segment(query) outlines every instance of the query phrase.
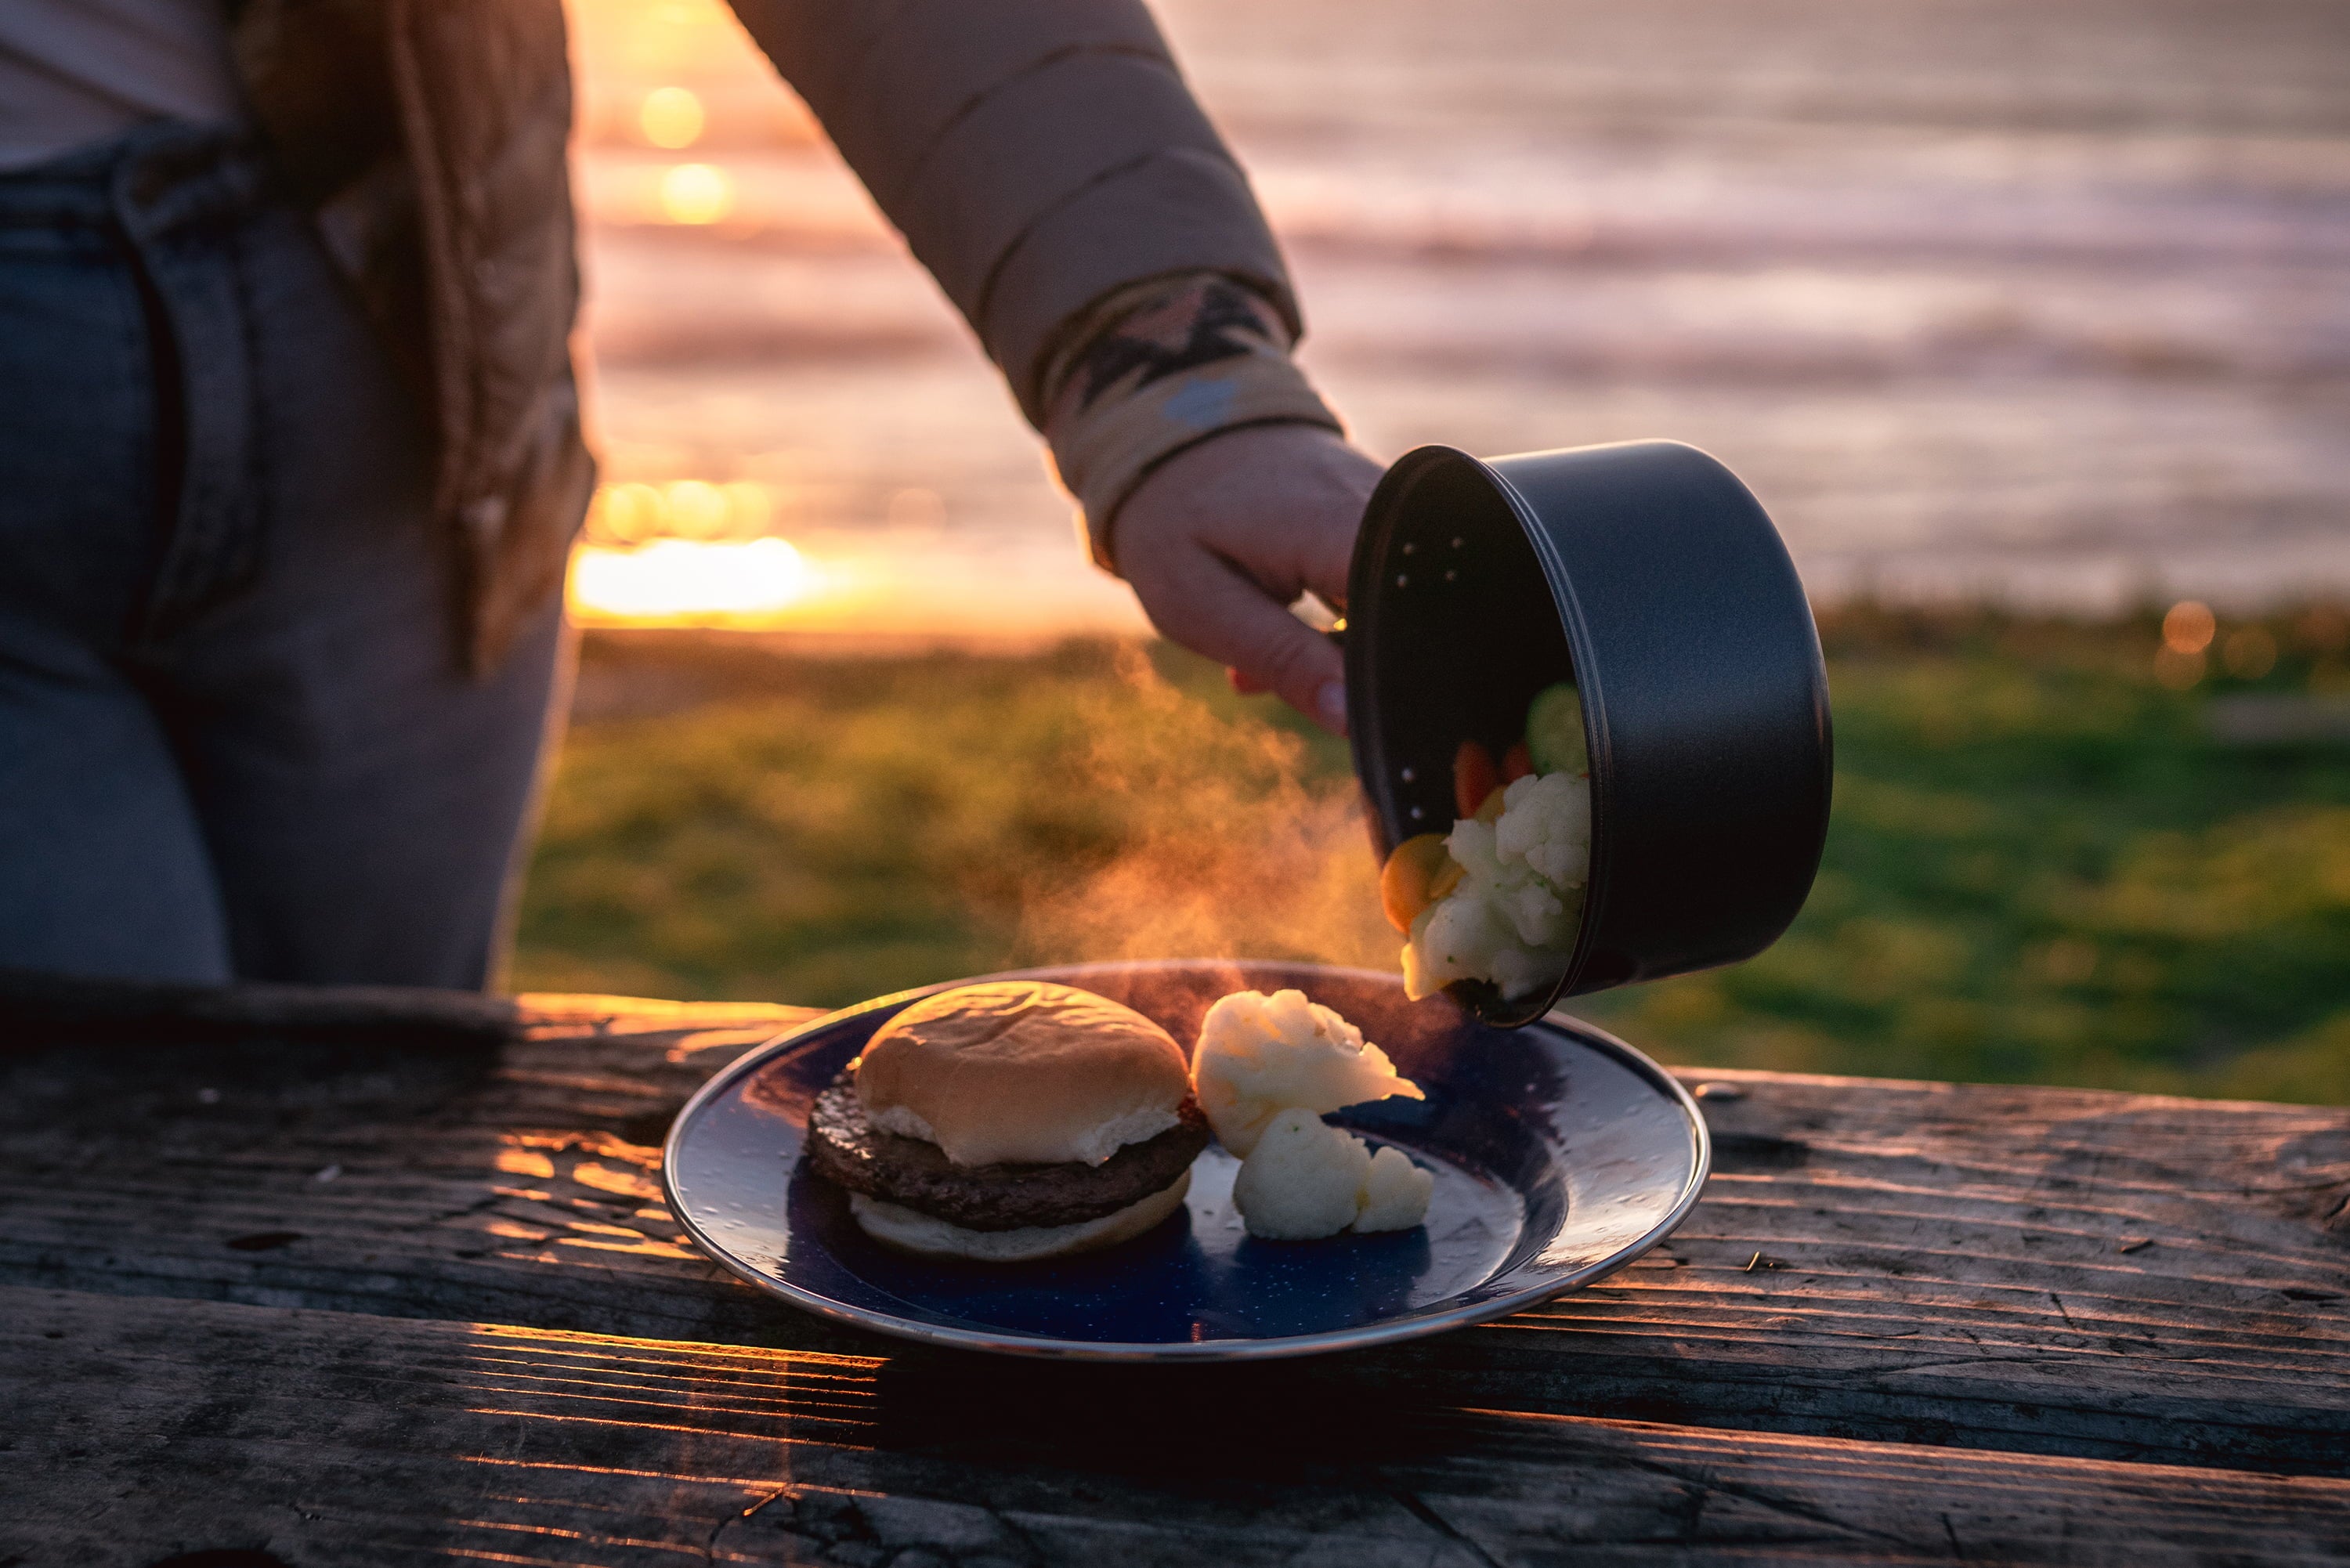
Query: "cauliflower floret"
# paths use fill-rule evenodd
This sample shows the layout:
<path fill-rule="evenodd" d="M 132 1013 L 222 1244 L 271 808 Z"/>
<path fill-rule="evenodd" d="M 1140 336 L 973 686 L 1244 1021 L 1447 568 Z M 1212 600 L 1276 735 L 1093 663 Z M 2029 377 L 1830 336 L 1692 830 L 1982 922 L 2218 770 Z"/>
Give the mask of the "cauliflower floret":
<path fill-rule="evenodd" d="M 1326 1124 L 1313 1112 L 1293 1107 L 1272 1116 L 1236 1176 L 1232 1197 L 1251 1235 L 1270 1240 L 1302 1241 L 1336 1235 L 1354 1222 L 1360 1210 L 1359 1197 L 1371 1171 L 1372 1158 L 1364 1142 Z"/>
<path fill-rule="evenodd" d="M 1566 904 L 1556 893 L 1537 879 L 1504 884 L 1489 890 L 1487 896 L 1494 912 L 1506 921 L 1523 945 L 1537 948 L 1561 944 L 1569 933 L 1565 920 Z"/>
<path fill-rule="evenodd" d="M 1510 875 L 1500 857 L 1498 843 L 1498 824 L 1489 825 L 1471 818 L 1458 819 L 1446 840 L 1448 853 L 1462 868 L 1465 881 L 1487 885 L 1498 884 Z"/>
<path fill-rule="evenodd" d="M 1234 1154 L 1247 1158 L 1267 1124 L 1281 1111 L 1298 1106 L 1315 1115 L 1389 1096 L 1423 1097 L 1418 1086 L 1398 1075 L 1385 1053 L 1335 1011 L 1310 1002 L 1297 990 L 1273 992 L 1241 992 L 1223 997 L 1211 1007 L 1201 1027 L 1193 1064 L 1196 1096 L 1219 1140 Z"/>
<path fill-rule="evenodd" d="M 1404 1230 L 1424 1221 L 1434 1179 L 1396 1148 L 1381 1148 L 1375 1157 L 1365 1142 L 1302 1108 L 1289 1108 L 1272 1117 L 1236 1177 L 1232 1196 L 1251 1235 L 1267 1240 L 1301 1241 L 1328 1237 L 1351 1228 L 1359 1231 Z"/>
<path fill-rule="evenodd" d="M 1426 909 L 1415 920 L 1406 953 L 1407 992 L 1414 1001 L 1430 994 L 1457 980 L 1489 977 L 1494 954 L 1510 944 L 1510 937 L 1479 889 L 1465 882 L 1462 887 Z"/>
<path fill-rule="evenodd" d="M 1511 784 L 1504 794 L 1504 808 L 1493 829 L 1495 857 L 1504 868 L 1518 865 L 1561 890 L 1581 886 L 1587 877 L 1591 815 L 1588 778 L 1562 773 L 1522 778 Z"/>
<path fill-rule="evenodd" d="M 1503 835 L 1510 817 L 1506 809 L 1499 823 L 1490 826 L 1468 818 L 1458 821 L 1447 840 L 1447 851 L 1462 869 L 1462 880 L 1449 898 L 1469 896 L 1463 902 L 1486 904 L 1517 942 L 1529 946 L 1551 945 L 1563 940 L 1565 905 L 1557 891 L 1533 872 Z M 1468 927 L 1451 936 L 1455 945 L 1480 946 L 1480 940 Z M 1532 781 L 1521 780 L 1510 786 L 1505 801 Z M 1497 942 L 1511 940 L 1497 929 L 1489 940 Z"/>
<path fill-rule="evenodd" d="M 1511 948 L 1496 952 L 1492 962 L 1491 979 L 1507 1000 L 1517 1001 L 1549 990 L 1565 971 L 1568 954 L 1562 950 Z"/>
<path fill-rule="evenodd" d="M 1361 1233 L 1406 1230 L 1425 1222 L 1434 1185 L 1433 1174 L 1419 1166 L 1399 1149 L 1389 1147 L 1378 1149 L 1372 1157 L 1358 1199 L 1359 1209 L 1352 1229 Z"/>
<path fill-rule="evenodd" d="M 1440 992 L 1453 978 L 1445 968 L 1431 958 L 1431 950 L 1426 940 L 1426 932 L 1440 905 L 1430 905 L 1413 920 L 1400 956 L 1406 994 L 1409 1000 L 1419 1001 Z"/>
<path fill-rule="evenodd" d="M 1512 1001 L 1544 991 L 1563 973 L 1582 901 L 1580 890 L 1587 875 L 1590 813 L 1588 779 L 1562 774 L 1518 779 L 1505 788 L 1503 812 L 1492 825 L 1460 819 L 1446 838 L 1447 852 L 1462 871 L 1458 886 L 1415 919 L 1403 956 L 1407 993 L 1416 1001 L 1463 978 L 1491 981 Z"/>
<path fill-rule="evenodd" d="M 1545 929 L 1557 931 L 1555 947 L 1523 944 L 1504 910 L 1488 892 L 1464 888 L 1430 907 L 1417 919 L 1403 955 L 1407 994 L 1415 1001 L 1434 993 L 1456 980 L 1490 980 L 1513 1000 L 1545 988 L 1563 971 L 1566 957 L 1564 943 L 1572 933 L 1568 907 L 1561 902 Z"/>

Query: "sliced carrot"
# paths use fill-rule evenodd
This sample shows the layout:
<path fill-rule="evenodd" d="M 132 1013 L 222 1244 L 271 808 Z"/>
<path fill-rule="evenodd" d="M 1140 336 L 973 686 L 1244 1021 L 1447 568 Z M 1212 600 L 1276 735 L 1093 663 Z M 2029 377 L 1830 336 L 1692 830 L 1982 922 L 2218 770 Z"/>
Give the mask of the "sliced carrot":
<path fill-rule="evenodd" d="M 1473 814 L 1474 820 L 1489 826 L 1498 821 L 1504 809 L 1506 787 L 1497 784 L 1487 794 Z"/>
<path fill-rule="evenodd" d="M 1432 904 L 1449 896 L 1459 885 L 1465 875 L 1465 867 L 1448 857 L 1428 886 L 1428 901 Z"/>
<path fill-rule="evenodd" d="M 1456 754 L 1453 769 L 1457 815 L 1463 817 L 1474 815 L 1490 793 L 1502 783 L 1499 770 L 1489 749 L 1476 740 L 1463 741 Z"/>
<path fill-rule="evenodd" d="M 1434 890 L 1434 883 L 1444 878 L 1448 867 L 1453 874 L 1446 888 L 1458 880 L 1459 867 L 1450 860 L 1443 835 L 1422 834 L 1405 840 L 1397 846 L 1381 870 L 1380 889 L 1383 908 L 1390 922 L 1399 931 L 1408 933 L 1414 919 L 1442 894 Z"/>
<path fill-rule="evenodd" d="M 1533 774 L 1534 770 L 1528 743 L 1523 740 L 1513 745 L 1505 753 L 1501 764 L 1502 777 L 1504 784 L 1512 783 Z"/>

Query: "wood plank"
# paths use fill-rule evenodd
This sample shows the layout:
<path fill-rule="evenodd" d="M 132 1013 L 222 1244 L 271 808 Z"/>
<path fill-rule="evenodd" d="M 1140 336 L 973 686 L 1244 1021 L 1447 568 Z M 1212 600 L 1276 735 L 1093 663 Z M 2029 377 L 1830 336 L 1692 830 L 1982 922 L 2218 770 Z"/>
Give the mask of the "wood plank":
<path fill-rule="evenodd" d="M 1494 1564 L 1980 1561 L 2128 1564 L 2326 1563 L 2350 1552 L 2350 1482 L 1520 1414 L 1365 1396 L 1337 1403 L 1313 1397 L 1282 1367 L 1166 1371 L 967 1364 L 963 1377 L 930 1364 L 303 1311 L 0 1289 L 0 1386 L 8 1405 L 12 1506 L 0 1520 L 0 1562 L 140 1568 L 172 1552 L 265 1550 L 288 1562 L 368 1565 L 473 1561 L 615 1565 L 681 1563 L 1333 1565 L 1494 1568 Z"/>
<path fill-rule="evenodd" d="M 1718 1143 L 1715 1174 L 1691 1219 L 1646 1265 L 1483 1332 L 1565 1339 L 1587 1384 L 1582 1408 L 1689 1420 L 1706 1404 L 1746 1410 L 1757 1425 L 2126 1457 L 2160 1452 L 2340 1474 L 2350 1462 L 2350 1112 L 2043 1088 L 1944 1085 L 1784 1075 L 1683 1072 L 1685 1081 L 1730 1089 L 1702 1102 Z M 2167 1443 L 2146 1430 L 2163 1422 L 2188 1426 Z M 1442 1344 L 1429 1359 L 1462 1371 Z"/>
<path fill-rule="evenodd" d="M 1322 1365 L 1314 1376 L 1324 1397 L 1358 1382 L 1509 1409 L 2320 1473 L 2350 1470 L 2350 1112 L 2065 1091 L 1709 1073 L 1744 1095 L 1705 1102 L 1721 1144 L 1717 1178 L 1684 1229 L 1642 1268 L 1498 1325 Z M 0 1282 L 869 1355 L 891 1348 L 771 1303 L 688 1252 L 650 1185 L 660 1129 L 694 1085 L 791 1012 L 703 1011 L 659 1016 L 590 1000 L 494 1057 L 414 1060 L 386 1053 L 15 1053 L 0 1064 L 0 1103 L 19 1107 L 0 1133 Z"/>
<path fill-rule="evenodd" d="M 519 1012 L 514 1000 L 473 992 L 398 987 L 245 983 L 220 986 L 74 976 L 0 966 L 0 1048 L 57 1039 L 101 1044 L 147 1044 L 262 1038 L 282 1043 L 346 1043 L 357 1040 L 395 1040 L 411 1049 L 461 1049 L 494 1044 L 511 1036 L 519 1023 Z"/>

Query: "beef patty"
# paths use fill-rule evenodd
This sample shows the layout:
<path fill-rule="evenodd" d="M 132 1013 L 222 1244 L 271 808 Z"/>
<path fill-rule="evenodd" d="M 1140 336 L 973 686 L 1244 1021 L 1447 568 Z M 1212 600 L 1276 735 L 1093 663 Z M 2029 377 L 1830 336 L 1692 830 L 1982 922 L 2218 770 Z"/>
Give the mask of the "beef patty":
<path fill-rule="evenodd" d="M 1123 1146 L 1099 1167 L 1081 1162 L 957 1166 L 933 1143 L 878 1129 L 869 1121 L 846 1071 L 814 1102 L 806 1156 L 815 1171 L 839 1185 L 979 1231 L 1076 1223 L 1112 1213 L 1170 1186 L 1211 1141 L 1205 1118 L 1188 1095 L 1179 1108 L 1180 1125 L 1149 1139 Z"/>

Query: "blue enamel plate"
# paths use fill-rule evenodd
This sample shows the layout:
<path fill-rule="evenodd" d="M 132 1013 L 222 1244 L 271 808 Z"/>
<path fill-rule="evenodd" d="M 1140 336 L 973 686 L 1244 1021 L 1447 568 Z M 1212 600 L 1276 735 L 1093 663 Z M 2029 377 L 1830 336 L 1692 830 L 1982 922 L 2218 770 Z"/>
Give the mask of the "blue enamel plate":
<path fill-rule="evenodd" d="M 930 991 L 907 992 L 826 1016 L 752 1051 L 709 1083 L 680 1113 L 664 1147 L 663 1179 L 672 1210 L 699 1246 L 746 1282 L 825 1317 L 915 1340 L 1003 1354 L 1119 1361 L 1227 1360 L 1298 1355 L 1397 1341 L 1499 1317 L 1612 1273 L 1668 1236 L 1694 1204 L 1709 1170 L 1709 1135 L 1691 1096 L 1642 1053 L 1562 1015 L 1511 1031 L 1481 1025 L 1443 997 L 1410 1003 L 1395 977 L 1359 971 L 1263 963 L 1173 962 L 1089 965 L 1026 972 L 1105 994 L 1158 1020 L 1188 1051 L 1208 1005 L 1232 990 L 1297 988 L 1357 1024 L 1427 1096 L 1374 1103 L 1328 1118 L 1377 1144 L 1395 1145 L 1436 1178 L 1424 1228 L 1296 1243 L 1250 1239 L 1231 1200 L 1237 1161 L 1212 1145 L 1196 1165 L 1186 1209 L 1149 1233 L 1093 1254 L 1019 1265 L 932 1261 L 887 1250 L 855 1226 L 841 1191 L 808 1170 L 801 1157 L 810 1106 L 883 1023 Z"/>

